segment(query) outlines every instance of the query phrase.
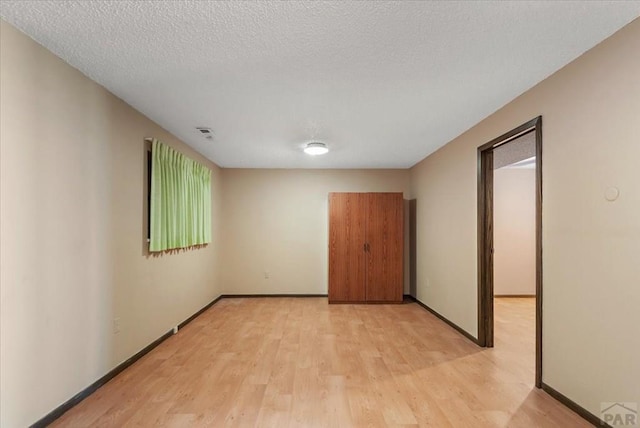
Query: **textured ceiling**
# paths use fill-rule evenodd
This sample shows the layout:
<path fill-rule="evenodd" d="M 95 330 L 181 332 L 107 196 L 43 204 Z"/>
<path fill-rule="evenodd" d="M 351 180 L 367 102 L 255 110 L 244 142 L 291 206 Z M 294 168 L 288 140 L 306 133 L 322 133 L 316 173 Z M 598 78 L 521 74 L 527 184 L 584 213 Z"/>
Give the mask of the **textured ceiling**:
<path fill-rule="evenodd" d="M 223 167 L 346 168 L 408 168 L 640 15 L 640 2 L 216 2 L 182 1 L 2 1 L 0 12 L 3 18 Z M 332 150 L 327 156 L 311 157 L 302 153 L 302 144 L 313 137 L 324 140 Z M 214 128 L 215 140 L 206 140 L 194 129 L 197 125 Z"/>
<path fill-rule="evenodd" d="M 493 150 L 493 168 L 498 169 L 509 166 L 511 165 L 536 156 L 535 133 L 532 131 L 506 143 Z"/>

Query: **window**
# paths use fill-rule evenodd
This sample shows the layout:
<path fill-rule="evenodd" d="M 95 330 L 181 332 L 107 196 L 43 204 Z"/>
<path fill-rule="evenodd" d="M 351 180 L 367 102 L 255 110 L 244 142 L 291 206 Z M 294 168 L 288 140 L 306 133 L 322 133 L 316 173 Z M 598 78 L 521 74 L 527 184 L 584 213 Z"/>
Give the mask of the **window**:
<path fill-rule="evenodd" d="M 203 245 L 211 242 L 211 171 L 203 165 L 187 157 L 170 147 L 154 139 L 151 147 L 149 206 L 150 210 L 149 231 L 149 252 L 157 252 Z"/>

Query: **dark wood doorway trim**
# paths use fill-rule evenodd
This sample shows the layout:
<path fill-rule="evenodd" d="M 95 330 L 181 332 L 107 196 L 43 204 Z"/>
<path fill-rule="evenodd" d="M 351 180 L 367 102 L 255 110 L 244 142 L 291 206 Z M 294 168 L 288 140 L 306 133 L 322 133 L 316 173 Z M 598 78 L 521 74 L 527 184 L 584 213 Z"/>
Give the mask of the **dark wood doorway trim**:
<path fill-rule="evenodd" d="M 535 132 L 536 172 L 536 365 L 535 384 L 539 389 L 542 385 L 542 210 L 542 117 L 539 116 L 483 145 L 478 148 L 478 303 L 478 342 L 481 347 L 493 347 L 494 340 L 493 283 L 493 150 L 498 147 L 530 132 Z"/>

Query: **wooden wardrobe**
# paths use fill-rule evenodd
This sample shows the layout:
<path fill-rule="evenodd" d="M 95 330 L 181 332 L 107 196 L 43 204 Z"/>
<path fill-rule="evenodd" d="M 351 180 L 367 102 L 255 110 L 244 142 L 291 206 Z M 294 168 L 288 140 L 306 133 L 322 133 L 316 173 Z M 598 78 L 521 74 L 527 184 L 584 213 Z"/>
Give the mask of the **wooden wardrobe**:
<path fill-rule="evenodd" d="M 354 302 L 401 302 L 403 298 L 403 268 L 404 206 L 402 193 L 329 193 L 329 303 Z"/>

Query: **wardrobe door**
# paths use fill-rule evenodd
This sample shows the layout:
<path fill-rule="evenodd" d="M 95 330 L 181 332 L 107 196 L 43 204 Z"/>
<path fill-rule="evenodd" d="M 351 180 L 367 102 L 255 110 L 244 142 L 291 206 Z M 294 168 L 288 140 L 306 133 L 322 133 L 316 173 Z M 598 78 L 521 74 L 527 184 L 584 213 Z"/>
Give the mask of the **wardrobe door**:
<path fill-rule="evenodd" d="M 403 298 L 403 262 L 404 214 L 403 195 L 399 193 L 369 193 L 368 198 L 367 232 L 366 289 L 366 300 L 372 302 L 401 302 Z"/>
<path fill-rule="evenodd" d="M 364 249 L 365 239 L 366 205 L 367 195 L 360 193 L 329 193 L 329 290 L 328 297 L 330 302 L 362 302 L 366 301 L 365 286 L 365 253 Z"/>

